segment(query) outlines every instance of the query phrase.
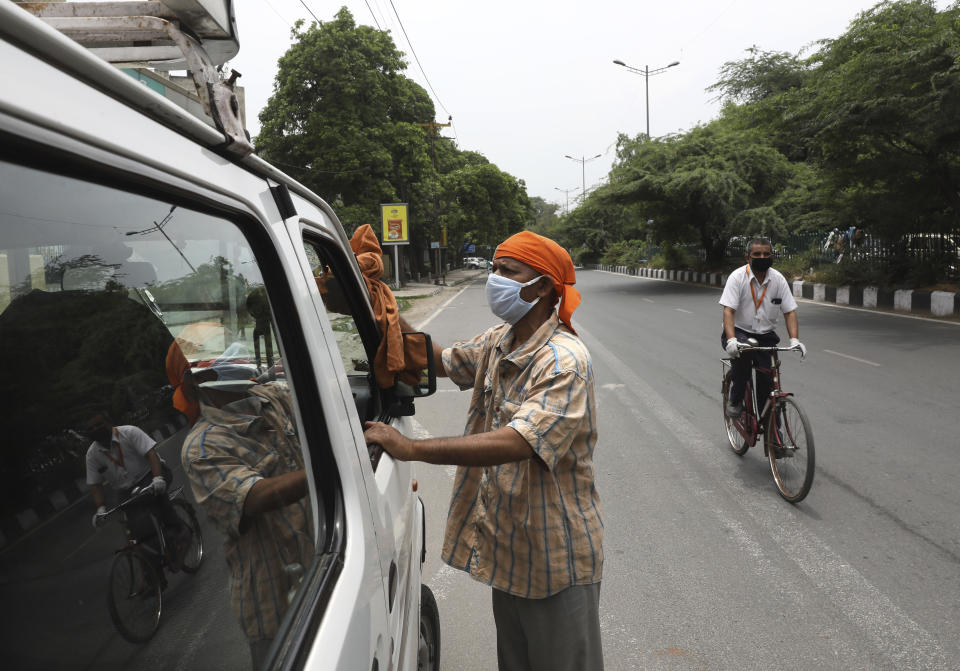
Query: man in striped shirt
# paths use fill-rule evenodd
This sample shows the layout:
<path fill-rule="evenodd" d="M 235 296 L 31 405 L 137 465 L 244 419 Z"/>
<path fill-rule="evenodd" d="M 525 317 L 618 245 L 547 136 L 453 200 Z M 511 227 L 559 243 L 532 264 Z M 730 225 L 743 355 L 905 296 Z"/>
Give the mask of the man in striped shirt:
<path fill-rule="evenodd" d="M 182 382 L 188 396 L 199 401 L 199 417 L 184 441 L 180 456 L 195 498 L 224 537 L 224 552 L 229 571 L 231 605 L 249 642 L 254 668 L 261 667 L 297 584 L 295 568 L 309 566 L 314 550 L 311 512 L 302 450 L 293 420 L 290 391 L 282 380 L 260 384 L 238 380 L 235 389 L 206 389 L 187 371 Z"/>
<path fill-rule="evenodd" d="M 486 292 L 492 311 L 505 322 L 469 340 L 445 349 L 434 344 L 437 374 L 448 376 L 463 389 L 474 389 L 464 437 L 412 440 L 383 423 L 368 422 L 365 437 L 399 459 L 458 465 L 449 511 L 442 554 L 444 561 L 492 587 L 494 617 L 497 628 L 498 663 L 501 670 L 546 669 L 588 671 L 603 669 L 599 621 L 599 592 L 603 560 L 601 507 L 594 480 L 593 453 L 598 433 L 593 374 L 590 354 L 571 326 L 571 316 L 580 299 L 570 255 L 553 241 L 526 231 L 510 238 L 497 248 Z"/>

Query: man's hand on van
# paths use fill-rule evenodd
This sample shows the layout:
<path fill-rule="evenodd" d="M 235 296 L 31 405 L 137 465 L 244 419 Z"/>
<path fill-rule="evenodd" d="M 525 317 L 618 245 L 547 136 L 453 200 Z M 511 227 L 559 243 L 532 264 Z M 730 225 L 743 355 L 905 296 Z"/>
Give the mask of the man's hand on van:
<path fill-rule="evenodd" d="M 397 429 L 385 423 L 367 421 L 365 425 L 364 436 L 367 445 L 378 444 L 394 458 L 403 461 L 417 460 L 415 445 L 415 441 L 402 435 Z"/>

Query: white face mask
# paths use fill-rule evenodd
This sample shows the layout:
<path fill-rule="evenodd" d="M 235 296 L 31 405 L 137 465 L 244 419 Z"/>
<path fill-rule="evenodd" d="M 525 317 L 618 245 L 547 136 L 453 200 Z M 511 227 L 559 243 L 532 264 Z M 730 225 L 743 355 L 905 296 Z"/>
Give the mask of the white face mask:
<path fill-rule="evenodd" d="M 487 300 L 491 310 L 497 317 L 512 325 L 516 324 L 540 299 L 528 302 L 520 297 L 520 290 L 535 283 L 544 276 L 539 276 L 525 283 L 521 283 L 495 274 L 490 274 L 487 279 L 486 288 Z"/>

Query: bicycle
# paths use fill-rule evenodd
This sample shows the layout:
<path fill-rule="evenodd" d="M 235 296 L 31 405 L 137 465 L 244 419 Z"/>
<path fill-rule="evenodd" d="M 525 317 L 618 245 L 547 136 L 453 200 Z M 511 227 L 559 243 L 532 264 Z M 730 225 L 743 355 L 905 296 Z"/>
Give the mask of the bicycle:
<path fill-rule="evenodd" d="M 143 643 L 150 639 L 158 629 L 162 608 L 162 593 L 166 586 L 165 569 L 175 573 L 181 570 L 188 574 L 196 573 L 203 559 L 203 540 L 196 514 L 190 503 L 180 497 L 182 486 L 168 493 L 170 504 L 180 523 L 179 538 L 168 539 L 170 528 L 159 520 L 153 508 L 147 513 L 153 532 L 145 538 L 136 538 L 125 523 L 127 543 L 116 551 L 110 572 L 107 599 L 111 619 L 122 637 L 133 643 Z M 127 516 L 126 510 L 146 498 L 154 496 L 149 487 L 134 490 L 129 498 L 103 514 L 107 517 L 119 512 Z"/>
<path fill-rule="evenodd" d="M 764 435 L 764 454 L 768 458 L 775 483 L 781 496 L 791 503 L 801 502 L 807 495 L 813 482 L 815 465 L 814 438 L 807 415 L 790 393 L 781 389 L 779 352 L 800 350 L 788 347 L 760 347 L 752 337 L 747 344 L 739 343 L 738 348 L 741 352 L 754 351 L 772 353 L 772 368 L 763 368 L 753 364 L 744 395 L 743 410 L 738 418 L 727 417 L 726 410 L 732 375 L 731 358 L 722 358 L 722 405 L 727 436 L 734 453 L 741 456 Z M 756 371 L 772 375 L 772 389 L 760 412 L 756 410 L 758 403 L 755 391 Z"/>

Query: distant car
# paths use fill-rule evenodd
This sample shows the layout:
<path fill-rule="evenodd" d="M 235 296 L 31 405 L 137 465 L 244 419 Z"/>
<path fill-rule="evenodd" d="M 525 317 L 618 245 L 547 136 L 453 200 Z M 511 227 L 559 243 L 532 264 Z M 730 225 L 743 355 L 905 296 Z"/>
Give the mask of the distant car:
<path fill-rule="evenodd" d="M 486 259 L 479 257 L 468 257 L 464 259 L 464 267 L 467 269 L 475 269 L 486 268 L 488 263 Z"/>

